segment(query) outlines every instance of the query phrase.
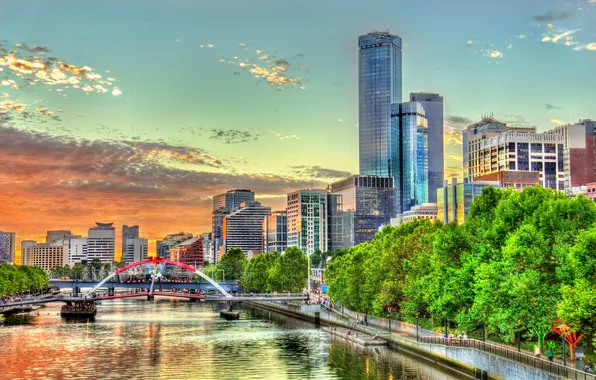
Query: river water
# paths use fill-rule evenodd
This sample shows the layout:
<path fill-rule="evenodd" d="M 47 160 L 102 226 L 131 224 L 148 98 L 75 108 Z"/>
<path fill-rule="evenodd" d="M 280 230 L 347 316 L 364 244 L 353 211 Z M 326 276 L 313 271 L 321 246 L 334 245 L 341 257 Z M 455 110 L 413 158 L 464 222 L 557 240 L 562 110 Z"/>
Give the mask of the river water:
<path fill-rule="evenodd" d="M 165 298 L 156 298 L 155 302 L 136 300 L 107 301 L 98 306 L 98 313 L 93 322 L 66 321 L 59 316 L 60 304 L 51 304 L 40 310 L 38 315 L 28 318 L 12 316 L 0 330 L 0 379 L 109 379 L 114 378 L 143 379 L 455 379 L 437 369 L 387 348 L 365 349 L 328 335 L 325 331 L 305 322 L 260 309 L 242 309 L 240 320 L 227 321 L 219 317 L 218 305 L 206 303 L 200 304 Z"/>

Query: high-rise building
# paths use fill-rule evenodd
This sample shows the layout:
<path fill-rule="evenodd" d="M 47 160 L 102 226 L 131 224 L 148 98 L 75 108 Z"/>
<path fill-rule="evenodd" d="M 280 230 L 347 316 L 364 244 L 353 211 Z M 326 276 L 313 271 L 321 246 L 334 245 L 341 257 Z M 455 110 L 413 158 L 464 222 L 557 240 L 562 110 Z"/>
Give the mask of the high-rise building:
<path fill-rule="evenodd" d="M 88 260 L 98 259 L 103 263 L 110 263 L 114 261 L 115 249 L 115 230 L 112 223 L 100 223 L 96 222 L 96 226 L 89 229 L 87 251 Z"/>
<path fill-rule="evenodd" d="M 346 179 L 333 183 L 330 188 L 332 194 L 341 196 L 342 231 L 343 235 L 341 244 L 336 242 L 334 249 L 344 248 L 370 241 L 375 237 L 379 227 L 390 224 L 391 219 L 396 216 L 397 195 L 393 177 L 359 176 L 353 176 Z"/>
<path fill-rule="evenodd" d="M 74 236 L 69 238 L 68 261 L 72 263 L 80 263 L 87 260 L 87 256 L 88 238 L 86 237 L 78 236 L 74 237 Z"/>
<path fill-rule="evenodd" d="M 202 268 L 204 263 L 202 241 L 202 239 L 198 237 L 195 237 L 184 241 L 174 247 L 170 249 L 170 260 L 177 261 L 190 266 L 194 268 Z"/>
<path fill-rule="evenodd" d="M 444 126 L 443 97 L 435 93 L 410 93 L 410 101 L 420 103 L 425 112 L 425 116 L 428 123 L 428 202 L 431 203 L 436 203 L 436 189 L 443 187 L 444 171 Z"/>
<path fill-rule="evenodd" d="M 328 191 L 314 189 L 312 190 L 298 190 L 287 195 L 287 219 L 288 247 L 298 247 L 305 253 L 309 255 L 317 251 L 324 252 L 328 251 L 328 230 L 327 226 L 328 216 Z"/>
<path fill-rule="evenodd" d="M 346 248 L 344 241 L 344 222 L 345 216 L 343 212 L 343 197 L 339 194 L 328 193 L 327 210 L 327 218 L 328 250 L 331 251 L 342 248 Z"/>
<path fill-rule="evenodd" d="M 402 102 L 402 41 L 400 37 L 386 32 L 379 32 L 375 31 L 359 37 L 359 166 L 361 175 L 371 175 L 385 177 L 391 177 L 395 176 L 398 159 L 397 150 L 398 138 L 396 129 L 391 124 L 391 104 Z"/>
<path fill-rule="evenodd" d="M 253 201 L 241 203 L 240 208 L 236 211 L 224 217 L 222 226 L 223 234 L 223 248 L 224 252 L 228 252 L 232 248 L 241 248 L 247 257 L 250 252 L 255 253 L 260 253 L 264 252 L 262 234 L 262 228 L 264 219 L 268 216 L 271 211 L 271 207 L 263 207 L 259 202 Z"/>
<path fill-rule="evenodd" d="M 64 242 L 62 241 L 67 240 L 73 235 L 71 231 L 65 230 L 58 230 L 54 231 L 47 231 L 46 240 L 47 244 L 51 244 L 59 242 Z"/>
<path fill-rule="evenodd" d="M 563 153 L 564 175 L 564 182 L 565 190 L 570 190 L 586 186 L 587 183 L 596 182 L 596 121 L 588 120 L 581 120 L 577 123 L 572 125 L 564 125 L 547 132 L 550 134 L 558 134 L 563 137 L 564 149 Z"/>
<path fill-rule="evenodd" d="M 0 231 L 0 264 L 7 263 L 15 263 L 16 234 L 11 232 L 6 232 Z"/>
<path fill-rule="evenodd" d="M 446 179 L 443 187 L 437 190 L 437 219 L 442 221 L 446 224 L 455 221 L 459 224 L 464 223 L 468 215 L 469 209 L 475 197 L 481 194 L 483 189 L 488 186 L 501 187 L 498 181 L 493 182 L 485 181 L 468 182 L 465 179 L 463 183 L 458 184 L 456 178 L 452 178 L 450 185 Z"/>
<path fill-rule="evenodd" d="M 156 242 L 157 249 L 157 253 L 158 257 L 170 257 L 170 249 L 175 246 L 189 239 L 193 238 L 193 235 L 189 233 L 179 232 L 179 233 L 167 235 L 163 239 Z"/>
<path fill-rule="evenodd" d="M 420 104 L 415 102 L 392 104 L 392 124 L 399 136 L 397 161 L 398 163 L 394 177 L 397 196 L 396 212 L 401 214 L 414 206 L 428 202 L 428 128 L 424 110 Z"/>
<path fill-rule="evenodd" d="M 124 257 L 124 255 L 127 249 L 127 240 L 130 239 L 134 239 L 139 238 L 139 227 L 138 225 L 132 226 L 123 225 L 122 230 L 122 250 L 121 252 Z"/>
<path fill-rule="evenodd" d="M 62 267 L 68 263 L 68 259 L 69 239 L 67 235 L 68 234 L 54 233 L 58 231 L 48 231 L 46 238 L 46 243 L 37 243 L 33 241 L 23 241 L 21 245 L 22 249 L 22 265 L 28 265 L 37 266 L 48 272 L 55 267 Z M 67 236 L 62 239 L 58 239 L 59 236 Z"/>
<path fill-rule="evenodd" d="M 272 252 L 276 251 L 281 253 L 285 252 L 287 245 L 287 211 L 273 211 L 264 219 L 263 227 L 264 252 Z"/>
<path fill-rule="evenodd" d="M 214 255 L 213 244 L 212 233 L 204 233 L 200 235 L 200 237 L 202 239 L 202 243 L 203 255 L 204 262 L 214 263 Z"/>
<path fill-rule="evenodd" d="M 213 199 L 212 224 L 213 243 L 212 246 L 214 263 L 218 263 L 218 253 L 223 245 L 223 220 L 227 215 L 240 209 L 243 203 L 255 202 L 255 194 L 253 191 L 244 189 L 235 189 L 214 196 Z"/>
<path fill-rule="evenodd" d="M 139 261 L 144 260 L 148 258 L 148 239 L 132 238 L 128 238 L 125 242 L 125 249 L 123 253 L 122 260 L 128 264 Z"/>

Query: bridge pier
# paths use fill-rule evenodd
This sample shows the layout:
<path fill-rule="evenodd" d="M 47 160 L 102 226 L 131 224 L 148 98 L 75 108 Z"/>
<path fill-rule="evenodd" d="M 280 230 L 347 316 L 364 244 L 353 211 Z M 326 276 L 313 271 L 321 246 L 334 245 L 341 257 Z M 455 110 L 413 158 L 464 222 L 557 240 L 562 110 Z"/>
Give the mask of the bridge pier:
<path fill-rule="evenodd" d="M 108 296 L 114 296 L 115 292 L 115 291 L 114 287 L 109 287 L 108 290 Z"/>
<path fill-rule="evenodd" d="M 227 310 L 222 310 L 220 313 L 220 317 L 222 317 L 226 319 L 231 320 L 239 319 L 239 312 L 237 311 L 233 311 L 233 303 L 232 301 L 228 301 Z"/>
<path fill-rule="evenodd" d="M 154 299 L 154 295 L 152 294 L 148 294 L 147 296 L 147 300 L 149 301 L 153 301 Z"/>

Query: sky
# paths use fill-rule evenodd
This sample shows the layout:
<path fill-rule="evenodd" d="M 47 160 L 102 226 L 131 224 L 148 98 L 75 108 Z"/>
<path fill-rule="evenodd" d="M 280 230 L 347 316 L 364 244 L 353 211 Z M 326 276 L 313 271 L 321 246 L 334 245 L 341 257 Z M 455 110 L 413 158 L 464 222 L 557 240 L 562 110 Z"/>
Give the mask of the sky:
<path fill-rule="evenodd" d="M 122 224 L 140 225 L 141 235 L 153 241 L 169 233 L 183 231 L 197 234 L 210 231 L 211 195 L 235 188 L 251 188 L 264 205 L 283 210 L 287 193 L 300 188 L 321 187 L 358 171 L 358 36 L 374 29 L 391 31 L 403 38 L 404 98 L 411 92 L 435 92 L 444 96 L 446 178 L 461 174 L 461 139 L 459 131 L 488 113 L 509 125 L 534 126 L 540 131 L 581 119 L 596 118 L 596 0 L 502 0 L 498 2 L 473 0 L 317 0 L 290 1 L 284 0 L 104 0 L 100 2 L 0 0 L 0 230 L 17 232 L 17 239 L 43 240 L 47 230 L 66 229 L 85 236 L 95 222 L 114 222 L 119 238 Z"/>

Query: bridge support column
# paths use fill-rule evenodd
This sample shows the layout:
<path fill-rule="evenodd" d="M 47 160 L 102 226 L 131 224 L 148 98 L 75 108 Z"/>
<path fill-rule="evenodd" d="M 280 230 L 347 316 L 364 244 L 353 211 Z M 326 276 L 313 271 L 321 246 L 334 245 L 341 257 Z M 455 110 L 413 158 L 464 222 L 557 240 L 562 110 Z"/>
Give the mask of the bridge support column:
<path fill-rule="evenodd" d="M 232 302 L 228 302 L 227 311 L 232 312 L 233 310 L 233 304 Z"/>
<path fill-rule="evenodd" d="M 320 324 L 320 312 L 315 312 L 314 314 L 315 320 L 315 324 L 316 326 Z"/>
<path fill-rule="evenodd" d="M 113 287 L 109 287 L 111 288 L 108 288 L 108 296 L 114 296 L 115 292 L 115 289 Z"/>
<path fill-rule="evenodd" d="M 482 369 L 476 368 L 475 371 L 475 378 L 477 379 L 484 380 L 488 380 L 488 373 Z"/>
<path fill-rule="evenodd" d="M 152 294 L 148 294 L 147 296 L 147 300 L 149 301 L 153 301 L 154 299 L 154 295 Z"/>
<path fill-rule="evenodd" d="M 80 288 L 76 286 L 74 287 L 73 288 L 73 297 L 78 297 L 80 292 Z"/>

